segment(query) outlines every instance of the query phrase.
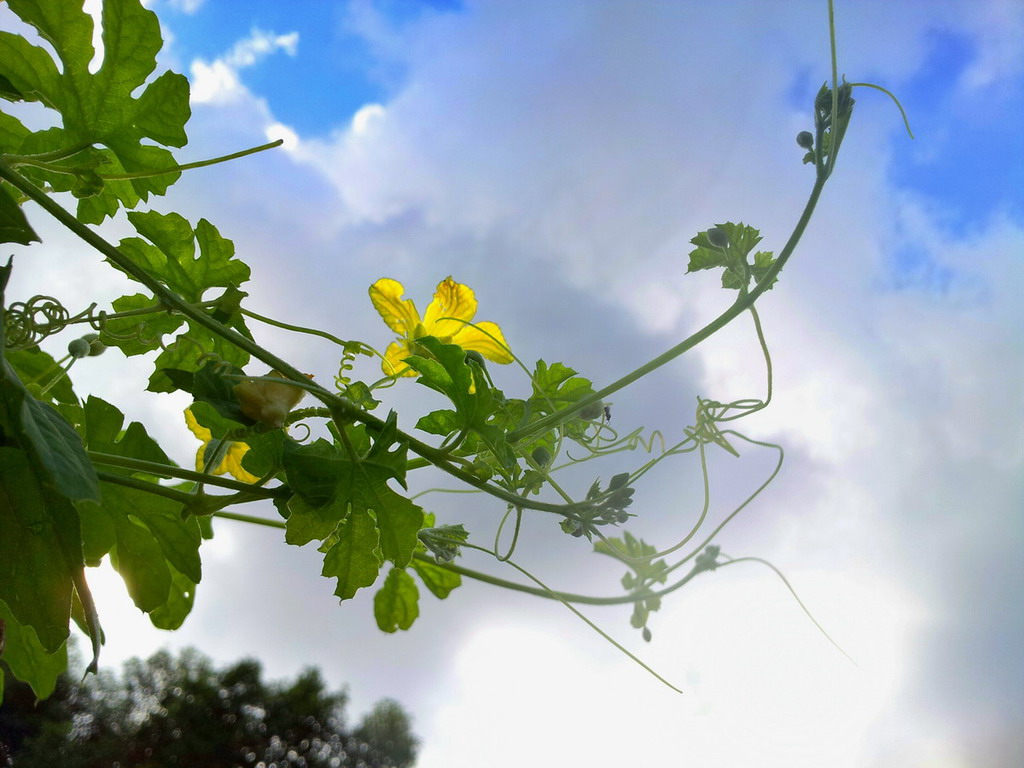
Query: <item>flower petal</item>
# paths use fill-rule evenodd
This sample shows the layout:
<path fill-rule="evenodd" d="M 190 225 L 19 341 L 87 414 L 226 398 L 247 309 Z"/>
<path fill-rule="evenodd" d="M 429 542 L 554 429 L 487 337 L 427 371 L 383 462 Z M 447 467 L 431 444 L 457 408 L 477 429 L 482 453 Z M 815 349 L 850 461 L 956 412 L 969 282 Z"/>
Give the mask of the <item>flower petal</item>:
<path fill-rule="evenodd" d="M 453 337 L 466 327 L 464 323 L 472 320 L 476 313 L 478 304 L 472 289 L 465 285 L 454 281 L 450 275 L 438 285 L 433 299 L 427 308 L 423 321 L 427 334 L 440 338 Z"/>
<path fill-rule="evenodd" d="M 463 326 L 463 329 L 452 338 L 452 343 L 460 346 L 464 349 L 476 351 L 489 360 L 502 364 L 507 364 L 513 362 L 512 354 L 499 326 L 493 322 L 486 321 Z"/>
<path fill-rule="evenodd" d="M 404 293 L 404 286 L 397 281 L 389 278 L 381 278 L 371 285 L 369 292 L 372 303 L 387 325 L 395 332 L 406 337 L 411 337 L 420 319 L 419 314 L 412 300 L 401 298 Z"/>
<path fill-rule="evenodd" d="M 260 479 L 243 468 L 241 461 L 244 456 L 251 448 L 245 443 L 241 442 L 231 442 L 223 459 L 215 472 L 218 475 L 228 472 L 238 480 L 247 483 L 254 483 Z"/>
<path fill-rule="evenodd" d="M 205 444 L 212 439 L 212 432 L 198 423 L 190 408 L 184 409 L 184 415 L 187 427 L 195 436 Z"/>
<path fill-rule="evenodd" d="M 385 375 L 410 376 L 417 376 L 416 372 L 404 362 L 405 358 L 413 354 L 408 340 L 403 339 L 391 343 L 385 351 L 385 358 L 382 362 L 382 369 Z"/>

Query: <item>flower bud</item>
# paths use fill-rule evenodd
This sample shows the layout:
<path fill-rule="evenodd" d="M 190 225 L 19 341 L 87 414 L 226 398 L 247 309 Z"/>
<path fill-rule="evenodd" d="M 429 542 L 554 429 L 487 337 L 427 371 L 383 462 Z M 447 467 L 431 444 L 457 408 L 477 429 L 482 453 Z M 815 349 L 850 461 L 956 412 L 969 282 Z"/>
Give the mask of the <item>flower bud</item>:
<path fill-rule="evenodd" d="M 99 340 L 99 334 L 93 333 L 83 335 L 83 339 L 89 342 L 90 346 L 89 356 L 97 356 L 103 353 L 107 348 L 107 346 Z"/>
<path fill-rule="evenodd" d="M 716 227 L 707 230 L 707 237 L 712 246 L 723 248 L 727 248 L 729 244 L 729 239 L 727 233 L 723 229 Z"/>
<path fill-rule="evenodd" d="M 70 341 L 67 348 L 69 354 L 76 359 L 80 359 L 89 355 L 91 347 L 89 341 L 83 338 L 78 338 Z"/>
<path fill-rule="evenodd" d="M 814 141 L 813 135 L 808 131 L 802 131 L 797 135 L 796 140 L 797 144 L 802 148 L 808 150 L 812 149 Z"/>
<path fill-rule="evenodd" d="M 531 455 L 531 457 L 535 463 L 541 467 L 547 467 L 551 461 L 551 453 L 546 447 L 541 446 L 534 449 Z"/>
<path fill-rule="evenodd" d="M 587 406 L 580 410 L 579 415 L 580 419 L 591 420 L 597 419 L 602 415 L 603 403 L 601 402 L 596 402 Z"/>

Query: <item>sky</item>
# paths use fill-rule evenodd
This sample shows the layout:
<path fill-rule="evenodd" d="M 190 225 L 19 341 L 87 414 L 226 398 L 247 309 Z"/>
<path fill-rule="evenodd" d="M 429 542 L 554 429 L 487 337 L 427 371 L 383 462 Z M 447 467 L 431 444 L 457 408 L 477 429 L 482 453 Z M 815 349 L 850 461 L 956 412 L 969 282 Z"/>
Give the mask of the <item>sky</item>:
<path fill-rule="evenodd" d="M 338 606 L 314 548 L 287 547 L 275 532 L 222 521 L 204 551 L 204 575 L 193 614 L 176 634 L 151 629 L 106 569 L 93 578 L 106 628 L 105 665 L 162 648 L 195 645 L 224 663 L 251 654 L 276 678 L 317 664 L 331 683 L 348 687 L 356 713 L 386 695 L 408 708 L 422 742 L 420 768 L 650 764 L 939 768 L 996 768 L 1024 764 L 1024 562 L 1024 336 L 1024 222 L 1021 117 L 1024 105 L 1024 5 L 1013 0 L 837 2 L 839 69 L 852 82 L 874 82 L 898 94 L 911 121 L 912 141 L 888 96 L 862 87 L 836 171 L 781 282 L 758 303 L 775 368 L 773 405 L 742 422 L 745 435 L 786 447 L 782 474 L 717 540 L 728 554 L 771 560 L 855 665 L 822 637 L 769 568 L 747 562 L 706 574 L 665 600 L 645 645 L 622 609 L 587 610 L 589 617 L 684 692 L 678 695 L 656 681 L 558 604 L 468 583 L 443 602 L 421 595 L 421 616 L 410 631 L 385 636 L 373 624 L 370 593 Z M 422 309 L 437 283 L 449 274 L 476 290 L 482 319 L 497 321 L 522 360 L 561 360 L 603 385 L 663 352 L 720 312 L 730 301 L 711 274 L 685 275 L 690 237 L 725 219 L 755 225 L 775 252 L 787 239 L 814 180 L 793 138 L 811 126 L 810 104 L 829 71 L 826 3 L 539 0 L 268 2 L 153 0 L 168 42 L 160 61 L 193 81 L 187 162 L 282 138 L 282 149 L 188 174 L 153 208 L 212 220 L 253 268 L 249 305 L 259 312 L 384 347 L 392 337 L 370 306 L 366 288 L 381 275 L 401 280 Z M 613 398 L 613 426 L 679 435 L 693 418 L 695 397 L 761 397 L 765 376 L 750 322 L 742 317 L 711 340 Z M 183 395 L 138 396 L 151 364 L 107 355 L 93 369 L 75 368 L 76 390 L 122 400 L 183 465 L 197 447 L 181 421 Z M 615 595 L 622 569 L 542 518 L 528 518 L 515 559 L 557 588 Z M 663 548 L 687 532 L 701 505 L 699 465 L 681 456 L 639 483 L 629 529 Z M 15 271 L 9 295 L 35 294 L 38 281 L 67 304 L 116 298 L 124 289 L 97 258 L 39 220 L 47 249 L 47 267 Z M 711 454 L 712 516 L 724 516 L 771 473 L 776 453 L 750 445 L 739 457 Z M 488 544 L 503 510 L 473 497 L 432 494 L 420 501 Z M 260 327 L 256 338 L 326 382 L 339 362 L 332 346 Z M 410 381 L 388 393 L 406 426 L 439 403 Z M 633 453 L 567 477 L 578 489 L 647 460 Z M 524 375 L 494 370 L 506 393 L 529 390 Z M 511 569 L 467 554 L 464 564 L 515 580 Z M 115 240 L 127 231 L 123 221 L 103 228 Z"/>

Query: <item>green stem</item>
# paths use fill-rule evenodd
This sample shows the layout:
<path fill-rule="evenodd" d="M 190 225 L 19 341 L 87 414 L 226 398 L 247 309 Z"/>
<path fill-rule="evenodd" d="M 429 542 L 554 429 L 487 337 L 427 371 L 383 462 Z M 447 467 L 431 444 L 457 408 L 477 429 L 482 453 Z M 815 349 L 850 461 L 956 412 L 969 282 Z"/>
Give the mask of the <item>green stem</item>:
<path fill-rule="evenodd" d="M 286 529 L 285 523 L 280 521 L 236 513 L 223 511 L 213 512 L 213 516 L 256 525 L 280 529 Z"/>
<path fill-rule="evenodd" d="M 565 409 L 544 417 L 526 427 L 508 433 L 508 442 L 513 443 L 550 430 L 570 419 L 575 414 L 593 404 L 601 403 L 604 399 L 660 367 L 670 362 L 707 339 L 749 308 L 768 288 L 790 258 L 810 220 L 827 180 L 826 176 L 818 176 L 800 218 L 776 261 L 751 291 L 738 297 L 734 303 L 715 319 L 681 342 L 647 363 L 590 396 L 583 398 Z"/>
<path fill-rule="evenodd" d="M 36 154 L 18 155 L 12 154 L 3 156 L 4 160 L 15 165 L 22 164 L 31 164 L 46 163 L 67 158 L 72 156 L 86 149 L 92 145 L 91 142 L 82 142 L 69 148 Z"/>
<path fill-rule="evenodd" d="M 280 139 L 273 142 L 214 158 L 175 166 L 165 169 L 154 171 L 143 171 L 115 174 L 99 174 L 100 178 L 107 180 L 127 180 L 139 178 L 147 178 L 190 170 L 213 165 L 225 162 L 271 149 L 282 145 L 284 141 Z"/>
<path fill-rule="evenodd" d="M 125 468 L 163 477 L 173 477 L 225 488 L 268 498 L 284 497 L 292 495 L 290 491 L 282 487 L 268 489 L 243 482 L 155 462 L 93 451 L 88 451 L 88 457 L 96 464 Z"/>
<path fill-rule="evenodd" d="M 320 337 L 328 340 L 342 347 L 347 347 L 354 342 L 342 340 L 334 335 L 321 330 L 292 324 L 273 319 L 244 308 L 240 308 L 240 312 L 246 316 L 269 325 L 291 331 Z"/>
<path fill-rule="evenodd" d="M 290 364 L 236 331 L 224 325 L 206 313 L 198 310 L 162 284 L 116 248 L 79 221 L 34 184 L 0 160 L 0 178 L 23 192 L 54 218 L 102 254 L 116 266 L 150 289 L 159 301 L 246 352 L 310 392 L 331 409 L 333 417 L 340 423 L 356 420 L 379 432 L 385 427 L 385 421 L 360 409 L 347 400 L 310 381 L 306 375 Z M 443 452 L 400 431 L 398 436 L 407 443 L 412 451 L 426 459 L 443 471 L 466 483 L 502 500 L 522 507 L 565 515 L 565 508 L 561 505 L 531 500 L 492 485 L 453 465 Z"/>
<path fill-rule="evenodd" d="M 120 485 L 167 498 L 185 505 L 195 501 L 193 495 L 153 483 L 126 476 L 101 471 L 97 471 L 98 478 L 102 481 Z"/>

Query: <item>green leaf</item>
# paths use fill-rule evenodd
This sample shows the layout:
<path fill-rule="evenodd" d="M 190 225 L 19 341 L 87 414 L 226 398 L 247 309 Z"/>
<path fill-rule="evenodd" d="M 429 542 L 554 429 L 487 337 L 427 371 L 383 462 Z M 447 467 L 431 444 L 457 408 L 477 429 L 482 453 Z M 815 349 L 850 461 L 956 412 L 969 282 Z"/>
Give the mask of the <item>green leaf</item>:
<path fill-rule="evenodd" d="M 6 336 L 4 326 L 0 322 L 0 443 L 20 448 L 24 453 L 38 482 L 47 489 L 71 501 L 98 499 L 98 483 L 95 472 L 85 453 L 81 440 L 71 425 L 53 408 L 35 399 L 28 391 L 4 355 Z M 4 290 L 11 271 L 10 263 L 5 267 L 0 267 L 0 312 L 4 305 Z"/>
<path fill-rule="evenodd" d="M 498 410 L 504 400 L 500 393 L 489 386 L 482 368 L 477 362 L 467 357 L 465 350 L 456 345 L 446 344 L 430 336 L 417 339 L 416 344 L 429 354 L 430 358 L 417 355 L 406 358 L 405 362 L 420 374 L 419 383 L 447 396 L 455 406 L 460 429 L 473 429 L 502 466 L 510 466 L 514 461 L 514 455 L 505 438 L 505 431 L 487 421 Z"/>
<path fill-rule="evenodd" d="M 70 379 L 63 373 L 62 369 L 49 354 L 42 351 L 37 347 L 18 350 L 7 349 L 4 355 L 20 380 L 24 382 L 33 382 L 44 388 L 49 387 L 46 396 L 57 403 L 77 404 L 78 400 L 73 391 Z"/>
<path fill-rule="evenodd" d="M 460 421 L 456 412 L 450 409 L 440 409 L 432 412 L 420 418 L 416 424 L 416 428 L 431 434 L 446 436 L 453 434 L 459 431 L 460 427 Z"/>
<path fill-rule="evenodd" d="M 234 257 L 234 244 L 221 236 L 214 226 L 205 219 L 201 219 L 194 230 L 185 218 L 175 213 L 166 214 L 150 211 L 129 213 L 128 217 L 139 233 L 150 242 L 137 238 L 124 238 L 120 244 L 120 250 L 134 262 L 192 304 L 201 301 L 206 290 L 215 287 L 229 288 L 247 281 L 250 276 L 249 267 Z M 196 255 L 196 242 L 200 253 Z"/>
<path fill-rule="evenodd" d="M 138 422 L 131 422 L 126 429 L 122 429 L 125 417 L 116 407 L 97 397 L 90 395 L 84 406 L 84 434 L 86 447 L 91 451 L 147 461 L 172 466 L 176 466 L 153 439 L 148 434 L 144 426 Z M 105 472 L 130 475 L 138 473 L 132 470 L 113 466 L 104 466 Z"/>
<path fill-rule="evenodd" d="M 326 541 L 321 549 L 325 554 L 322 576 L 339 580 L 334 594 L 343 600 L 353 597 L 358 589 L 370 586 L 376 581 L 382 560 L 378 554 L 379 534 L 370 514 L 351 512 L 341 522 L 332 536 Z"/>
<path fill-rule="evenodd" d="M 165 369 L 164 374 L 169 376 L 177 388 L 192 394 L 196 401 L 210 404 L 222 417 L 247 426 L 254 424 L 254 420 L 244 414 L 234 389 L 242 380 L 231 376 L 245 376 L 242 369 L 223 362 L 208 361 L 200 370 L 193 373 L 171 369 Z"/>
<path fill-rule="evenodd" d="M 2 657 L 16 677 L 30 685 L 37 699 L 45 699 L 54 691 L 58 676 L 67 669 L 67 656 L 66 645 L 62 644 L 55 652 L 48 653 L 30 627 L 20 623 L 3 601 L 0 601 L 0 627 L 4 627 L 6 640 Z M 3 681 L 0 679 L 0 703 L 3 699 Z"/>
<path fill-rule="evenodd" d="M 288 478 L 288 484 L 302 501 L 312 508 L 322 507 L 331 503 L 338 494 L 338 484 L 341 473 L 351 471 L 345 466 L 349 463 L 338 448 L 325 440 L 319 439 L 312 443 L 303 445 L 291 440 L 285 442 L 283 449 L 283 466 Z"/>
<path fill-rule="evenodd" d="M 148 616 L 155 627 L 166 630 L 175 630 L 179 628 L 191 611 L 194 603 L 196 584 L 172 567 L 168 567 L 172 578 L 167 602 L 150 612 Z"/>
<path fill-rule="evenodd" d="M 93 74 L 88 69 L 95 52 L 92 45 L 93 19 L 83 11 L 80 0 L 8 0 L 12 11 L 37 29 L 58 54 L 60 69 L 46 49 L 31 44 L 19 35 L 0 31 L 0 96 L 38 102 L 61 113 L 62 127 L 43 130 L 47 146 L 34 148 L 36 152 L 69 149 L 68 166 L 74 168 L 73 148 L 97 144 L 108 148 L 102 151 L 109 163 L 104 172 L 152 172 L 174 167 L 174 159 L 166 149 L 141 143 L 145 139 L 172 146 L 185 145 L 184 125 L 190 115 L 188 83 L 181 75 L 166 73 L 144 87 L 136 99 L 132 94 L 143 85 L 156 66 L 155 56 L 162 44 L 157 17 L 135 0 L 104 0 L 102 12 L 103 65 Z M 118 203 L 131 207 L 151 193 L 161 193 L 180 175 L 176 171 L 161 176 L 107 182 L 101 194 L 81 201 L 79 217 L 94 223 L 116 211 Z M 73 176 L 52 174 L 67 190 L 74 187 Z"/>
<path fill-rule="evenodd" d="M 346 593 L 361 586 L 372 570 L 375 575 L 381 559 L 388 559 L 400 567 L 409 564 L 417 544 L 417 534 L 423 523 L 423 509 L 388 487 L 388 481 L 396 478 L 395 460 L 401 455 L 404 466 L 404 447 L 397 452 L 388 449 L 392 444 L 389 426 L 372 443 L 360 427 L 345 430 L 356 456 L 322 439 L 305 446 L 286 440 L 282 457 L 288 485 L 296 492 L 287 505 L 286 540 L 289 544 L 303 545 L 313 540 L 325 540 L 330 563 L 325 557 L 325 569 L 344 579 L 338 589 Z M 372 552 L 364 552 L 353 566 L 356 576 L 342 571 L 339 564 L 342 550 L 333 550 L 338 546 L 349 546 L 346 542 L 368 540 L 363 534 L 367 521 L 372 521 L 375 527 Z M 375 554 L 379 545 L 380 557 Z"/>
<path fill-rule="evenodd" d="M 445 599 L 452 591 L 460 586 L 462 582 L 461 575 L 434 564 L 414 559 L 410 565 L 431 593 L 440 599 Z"/>
<path fill-rule="evenodd" d="M 0 591 L 0 598 L 21 623 L 33 628 L 43 648 L 50 653 L 57 651 L 67 638 L 73 585 L 73 569 L 82 562 L 79 518 L 69 501 L 54 493 L 47 493 L 38 481 L 24 452 L 12 447 L 0 447 Z M 74 545 L 78 546 L 76 563 Z"/>
<path fill-rule="evenodd" d="M 120 348 L 127 357 L 145 353 L 159 348 L 162 338 L 178 329 L 185 322 L 182 316 L 163 311 L 156 311 L 142 315 L 106 319 L 99 339 L 108 346 Z M 112 303 L 113 312 L 119 313 L 153 307 L 158 304 L 153 297 L 139 293 L 120 297 Z"/>
<path fill-rule="evenodd" d="M 0 243 L 14 243 L 26 245 L 32 242 L 40 242 L 40 238 L 30 226 L 20 207 L 4 187 L 0 185 Z"/>
<path fill-rule="evenodd" d="M 391 568 L 382 588 L 374 595 L 374 614 L 378 626 L 383 632 L 392 633 L 399 629 L 408 630 L 418 616 L 418 590 L 413 579 L 403 568 Z"/>
<path fill-rule="evenodd" d="M 699 232 L 690 242 L 698 247 L 689 253 L 690 259 L 687 272 L 723 267 L 725 268 L 722 279 L 723 288 L 736 290 L 748 286 L 750 277 L 757 279 L 762 278 L 774 261 L 770 252 L 760 252 L 755 255 L 753 264 L 749 263 L 747 257 L 761 239 L 759 231 L 742 223 L 725 222 L 714 226 L 726 234 L 728 245 L 724 248 L 713 245 L 708 237 L 708 231 Z"/>
<path fill-rule="evenodd" d="M 194 229 L 180 214 L 129 213 L 130 220 L 147 240 L 135 237 L 122 239 L 119 249 L 138 266 L 191 303 L 201 302 L 209 289 L 224 288 L 227 295 L 237 292 L 237 285 L 250 279 L 249 267 L 234 257 L 234 246 L 206 220 L 200 220 Z M 196 372 L 208 355 L 214 355 L 229 365 L 244 366 L 249 360 L 248 352 L 189 319 L 186 331 L 169 344 L 157 358 L 148 389 L 155 392 L 172 392 L 178 387 L 164 369 Z M 119 344 L 127 354 L 138 354 L 160 346 L 162 337 L 180 327 L 181 319 L 160 314 L 144 315 L 142 321 L 132 317 L 109 321 L 112 334 L 129 337 Z M 137 294 L 115 301 L 115 310 L 122 311 L 157 305 L 156 299 Z M 252 338 L 240 313 L 232 313 L 225 324 L 247 337 Z M 214 315 L 223 314 L 216 306 L 212 311 Z"/>

